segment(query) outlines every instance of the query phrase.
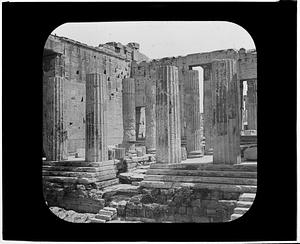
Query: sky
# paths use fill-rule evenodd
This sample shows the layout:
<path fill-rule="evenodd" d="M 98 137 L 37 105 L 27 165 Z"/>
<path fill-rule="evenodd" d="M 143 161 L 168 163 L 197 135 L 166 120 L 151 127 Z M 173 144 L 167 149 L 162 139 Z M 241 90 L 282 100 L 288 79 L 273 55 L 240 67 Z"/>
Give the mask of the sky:
<path fill-rule="evenodd" d="M 67 23 L 60 26 L 51 33 L 65 37 L 93 46 L 113 41 L 120 42 L 125 45 L 130 42 L 136 42 L 140 44 L 140 51 L 151 59 L 156 59 L 166 57 L 184 56 L 188 54 L 212 51 L 231 48 L 236 49 L 244 48 L 247 49 L 254 49 L 255 45 L 253 40 L 248 32 L 240 26 L 231 22 L 211 21 L 212 22 L 198 21 L 155 21 L 143 22 L 113 22 Z"/>
<path fill-rule="evenodd" d="M 183 56 L 194 53 L 208 52 L 212 51 L 232 48 L 237 50 L 241 48 L 250 49 L 255 49 L 254 41 L 248 32 L 240 26 L 231 22 L 211 21 L 212 22 L 196 21 L 156 21 L 147 22 L 121 22 L 75 23 L 67 23 L 56 28 L 52 33 L 57 35 L 66 37 L 86 44 L 92 46 L 97 46 L 109 42 L 119 42 L 125 45 L 130 42 L 136 42 L 140 44 L 140 52 L 144 54 L 151 59 L 157 59 L 165 57 L 170 57 Z M 199 67 L 195 67 L 199 72 L 200 98 L 200 112 L 203 112 L 203 70 Z"/>

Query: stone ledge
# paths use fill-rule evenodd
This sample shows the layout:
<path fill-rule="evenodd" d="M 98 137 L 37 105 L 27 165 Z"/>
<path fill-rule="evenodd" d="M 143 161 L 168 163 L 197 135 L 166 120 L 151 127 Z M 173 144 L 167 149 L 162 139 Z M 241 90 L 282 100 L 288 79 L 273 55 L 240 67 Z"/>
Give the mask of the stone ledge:
<path fill-rule="evenodd" d="M 43 168 L 43 170 L 48 171 L 62 171 L 79 172 L 97 172 L 112 169 L 116 169 L 116 166 L 114 165 L 107 165 L 99 167 L 84 167 L 60 166 L 56 166 L 44 165 Z"/>
<path fill-rule="evenodd" d="M 256 179 L 242 178 L 237 178 L 217 177 L 207 177 L 191 176 L 161 175 L 146 175 L 144 178 L 145 181 L 157 181 L 178 182 L 183 182 L 204 183 L 211 183 L 222 184 L 243 185 L 257 185 L 257 181 Z"/>
<path fill-rule="evenodd" d="M 171 169 L 151 169 L 147 170 L 146 175 L 167 175 L 188 176 L 194 176 L 221 177 L 245 178 L 256 178 L 258 173 L 254 172 L 232 171 L 217 171 L 197 170 L 191 170 Z"/>
<path fill-rule="evenodd" d="M 112 169 L 108 169 L 110 170 L 105 170 L 97 172 L 78 172 L 60 171 L 42 171 L 43 176 L 53 176 L 68 177 L 87 178 L 97 178 L 102 179 L 102 178 L 107 176 L 108 175 L 116 175 L 117 171 Z"/>
<path fill-rule="evenodd" d="M 99 181 L 110 180 L 116 178 L 116 174 L 111 174 L 107 175 L 104 176 L 88 178 L 84 177 L 81 178 L 77 177 L 56 176 L 43 176 L 43 179 L 50 182 L 69 183 L 88 184 L 94 183 Z"/>
<path fill-rule="evenodd" d="M 169 164 L 157 163 L 151 164 L 150 169 L 171 169 L 192 170 L 215 170 L 226 171 L 224 170 L 233 171 L 243 171 L 256 172 L 257 170 L 257 163 L 253 162 L 254 163 L 244 163 L 232 165 L 224 164 L 203 163 L 189 163 L 181 162 L 183 163 L 175 164 Z"/>
<path fill-rule="evenodd" d="M 140 183 L 141 188 L 142 187 L 149 188 L 155 188 L 168 189 L 173 188 L 188 187 L 198 189 L 221 190 L 219 191 L 229 192 L 250 193 L 256 193 L 257 186 L 241 185 L 237 185 L 217 184 L 195 183 L 177 182 L 172 182 L 152 181 L 145 181 L 145 180 Z"/>
<path fill-rule="evenodd" d="M 101 162 L 87 162 L 83 160 L 68 160 L 64 161 L 43 161 L 43 166 L 59 166 L 78 167 L 100 167 L 110 165 L 115 165 L 120 161 L 118 160 L 109 160 Z"/>

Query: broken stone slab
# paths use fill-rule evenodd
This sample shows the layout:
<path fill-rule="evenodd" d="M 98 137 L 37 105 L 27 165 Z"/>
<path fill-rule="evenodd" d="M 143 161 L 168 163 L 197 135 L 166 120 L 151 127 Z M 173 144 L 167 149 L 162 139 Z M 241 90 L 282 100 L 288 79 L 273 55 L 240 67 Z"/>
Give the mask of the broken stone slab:
<path fill-rule="evenodd" d="M 115 184 L 117 185 L 108 186 L 110 187 L 105 187 L 103 190 L 103 196 L 104 198 L 109 197 L 111 197 L 115 195 L 120 195 L 131 196 L 139 193 L 139 188 L 138 186 L 134 186 L 130 184 Z"/>
<path fill-rule="evenodd" d="M 126 183 L 132 183 L 134 181 L 141 181 L 143 180 L 145 175 L 143 174 L 132 172 L 127 172 L 125 173 L 120 173 L 118 177 Z"/>

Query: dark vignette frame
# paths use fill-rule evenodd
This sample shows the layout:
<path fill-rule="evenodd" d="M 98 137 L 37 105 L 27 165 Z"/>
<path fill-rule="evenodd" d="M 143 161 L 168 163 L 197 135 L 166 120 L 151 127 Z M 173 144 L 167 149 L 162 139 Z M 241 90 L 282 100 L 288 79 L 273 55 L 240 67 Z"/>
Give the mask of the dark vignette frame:
<path fill-rule="evenodd" d="M 296 240 L 296 99 L 296 2 L 287 2 L 269 3 L 145 3 L 3 3 L 3 57 L 3 92 L 2 96 L 3 110 L 3 165 L 3 240 L 59 241 L 276 241 Z M 253 206 L 241 219 L 227 223 L 191 224 L 116 224 L 111 225 L 73 224 L 59 219 L 52 214 L 44 203 L 42 192 L 41 169 L 42 143 L 42 56 L 44 43 L 53 29 L 66 22 L 119 21 L 164 21 L 229 21 L 238 24 L 247 30 L 255 41 L 258 57 L 258 133 L 258 192 Z"/>

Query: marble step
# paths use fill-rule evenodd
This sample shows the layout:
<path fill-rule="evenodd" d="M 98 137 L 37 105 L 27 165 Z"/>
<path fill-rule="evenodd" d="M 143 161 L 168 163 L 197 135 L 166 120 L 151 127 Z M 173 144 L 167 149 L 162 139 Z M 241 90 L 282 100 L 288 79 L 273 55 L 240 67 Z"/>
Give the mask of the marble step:
<path fill-rule="evenodd" d="M 43 176 L 56 176 L 71 177 L 75 177 L 90 178 L 94 178 L 96 177 L 102 179 L 100 178 L 105 177 L 109 175 L 114 175 L 115 177 L 117 172 L 118 171 L 114 170 L 109 169 L 111 170 L 107 170 L 100 172 L 92 172 L 94 173 L 88 172 L 77 172 L 59 171 L 43 171 Z"/>
<path fill-rule="evenodd" d="M 64 161 L 43 161 L 43 166 L 59 166 L 78 167 L 99 167 L 111 165 L 115 165 L 120 161 L 118 160 L 109 160 L 101 162 L 88 162 L 81 160 L 69 160 Z"/>
<path fill-rule="evenodd" d="M 113 214 L 117 214 L 117 209 L 112 207 L 105 207 L 101 210 L 109 211 L 113 213 Z"/>
<path fill-rule="evenodd" d="M 222 177 L 243 178 L 256 178 L 257 176 L 257 172 L 253 172 L 233 171 L 218 171 L 198 170 L 191 170 L 171 169 L 150 169 L 145 173 L 148 175 L 167 175 L 188 176 L 196 176 L 217 177 Z"/>
<path fill-rule="evenodd" d="M 232 165 L 227 164 L 223 164 L 203 163 L 187 163 L 183 162 L 185 163 L 172 164 L 168 164 L 158 163 L 151 164 L 150 169 L 171 169 L 192 170 L 202 170 L 223 171 L 237 171 L 256 172 L 257 170 L 257 163 L 253 162 L 254 163 L 244 163 Z"/>
<path fill-rule="evenodd" d="M 43 171 L 43 176 L 55 176 L 70 177 L 74 177 L 91 178 L 98 178 L 102 179 L 102 177 L 107 177 L 108 175 L 112 175 L 116 176 L 117 171 L 115 170 L 104 170 L 106 171 L 98 172 L 77 172 L 59 171 Z"/>
<path fill-rule="evenodd" d="M 93 183 L 97 181 L 101 181 L 108 180 L 116 178 L 116 174 L 114 173 L 115 174 L 110 174 L 101 176 L 89 177 L 85 177 L 61 176 L 46 176 L 48 175 L 43 176 L 43 179 L 50 182 L 54 182 L 75 183 L 79 183 L 86 184 Z"/>
<path fill-rule="evenodd" d="M 102 219 L 95 218 L 91 218 L 90 221 L 90 223 L 106 223 L 106 220 Z"/>
<path fill-rule="evenodd" d="M 256 194 L 247 193 L 243 193 L 245 194 L 242 194 L 239 198 L 240 201 L 253 202 L 255 198 Z"/>
<path fill-rule="evenodd" d="M 242 214 L 242 215 L 246 213 L 249 209 L 250 208 L 244 208 L 238 207 L 234 209 L 234 214 Z"/>
<path fill-rule="evenodd" d="M 115 214 L 111 211 L 109 211 L 101 209 L 101 210 L 97 213 L 101 215 L 105 215 L 111 217 Z"/>
<path fill-rule="evenodd" d="M 144 180 L 147 181 L 157 181 L 178 182 L 183 182 L 204 183 L 213 183 L 222 184 L 243 185 L 257 185 L 257 181 L 256 179 L 242 178 L 238 178 L 218 177 L 210 177 L 190 176 L 184 176 L 164 175 L 145 175 Z"/>
<path fill-rule="evenodd" d="M 147 181 L 145 180 L 140 183 L 141 188 L 142 187 L 149 188 L 155 188 L 168 189 L 176 187 L 190 187 L 198 189 L 202 189 L 217 190 L 228 192 L 252 193 L 256 193 L 257 186 L 249 185 L 234 185 L 224 184 L 204 183 L 197 183 L 177 182 L 156 181 Z"/>
<path fill-rule="evenodd" d="M 61 171 L 78 172 L 99 172 L 107 170 L 116 170 L 116 165 L 106 165 L 99 167 L 83 167 L 65 166 L 55 166 L 45 165 L 41 168 L 45 171 Z"/>
<path fill-rule="evenodd" d="M 109 215 L 101 214 L 97 214 L 96 213 L 95 218 L 98 219 L 109 221 L 114 219 L 115 217 L 116 219 L 116 215 L 110 215 L 112 216 Z"/>
<path fill-rule="evenodd" d="M 242 214 L 232 214 L 231 217 L 231 221 L 239 218 L 244 215 Z"/>
<path fill-rule="evenodd" d="M 92 184 L 92 183 L 96 184 L 97 187 L 100 188 L 111 186 L 119 183 L 119 179 L 118 178 L 114 178 L 108 177 L 108 179 L 106 180 L 102 179 L 102 180 L 97 179 L 99 178 L 87 178 L 69 177 L 61 177 L 55 176 L 57 177 L 51 176 L 43 176 L 43 180 L 50 182 L 60 183 L 67 184 Z"/>
<path fill-rule="evenodd" d="M 238 201 L 237 203 L 237 207 L 242 208 L 250 208 L 253 203 L 254 202 L 244 201 Z"/>

